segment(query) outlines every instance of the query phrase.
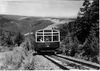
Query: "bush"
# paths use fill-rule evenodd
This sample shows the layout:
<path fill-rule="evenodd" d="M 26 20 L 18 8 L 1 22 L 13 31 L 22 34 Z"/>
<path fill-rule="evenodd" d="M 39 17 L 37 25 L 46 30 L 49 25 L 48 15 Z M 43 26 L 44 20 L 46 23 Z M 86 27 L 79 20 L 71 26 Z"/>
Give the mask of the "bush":
<path fill-rule="evenodd" d="M 5 69 L 8 70 L 15 70 L 21 67 L 21 65 L 26 56 L 25 54 L 25 50 L 24 49 L 19 47 L 15 47 L 15 49 L 13 51 L 5 52 L 5 56 L 4 54 L 5 57 L 3 61 L 3 67 L 2 65 L 1 70 Z"/>
<path fill-rule="evenodd" d="M 34 70 L 35 69 L 34 66 L 34 61 L 33 59 L 30 63 L 28 60 L 28 62 L 24 64 L 24 69 L 27 70 Z"/>
<path fill-rule="evenodd" d="M 18 33 L 17 34 L 15 38 L 14 43 L 18 45 L 19 47 L 20 45 L 24 40 L 24 34 L 23 36 L 20 32 Z"/>
<path fill-rule="evenodd" d="M 0 45 L 3 46 L 8 46 L 9 47 L 13 45 L 18 44 L 18 47 L 24 40 L 24 35 L 23 35 L 19 32 L 14 33 L 16 32 L 14 32 L 2 30 L 0 30 Z"/>

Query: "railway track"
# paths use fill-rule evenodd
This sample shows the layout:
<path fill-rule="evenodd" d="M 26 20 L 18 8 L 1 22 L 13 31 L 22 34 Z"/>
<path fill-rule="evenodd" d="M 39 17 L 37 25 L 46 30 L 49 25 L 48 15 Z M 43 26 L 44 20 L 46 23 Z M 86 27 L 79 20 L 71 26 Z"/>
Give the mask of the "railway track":
<path fill-rule="evenodd" d="M 74 69 L 81 70 L 96 70 L 100 69 L 100 65 L 95 63 L 90 62 L 77 59 L 70 57 L 69 57 L 62 55 L 51 55 L 47 56 L 49 55 L 45 55 L 43 56 L 49 60 L 54 63 L 62 69 L 65 70 L 70 70 Z"/>

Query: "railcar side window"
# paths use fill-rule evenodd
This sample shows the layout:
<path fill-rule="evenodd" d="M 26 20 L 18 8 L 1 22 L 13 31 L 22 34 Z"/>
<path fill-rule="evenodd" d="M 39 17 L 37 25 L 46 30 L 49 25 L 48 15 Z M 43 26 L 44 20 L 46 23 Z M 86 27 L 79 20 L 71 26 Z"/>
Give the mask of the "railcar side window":
<path fill-rule="evenodd" d="M 53 32 L 58 32 L 54 30 L 53 30 Z"/>
<path fill-rule="evenodd" d="M 53 36 L 53 41 L 58 41 L 58 36 Z"/>
<path fill-rule="evenodd" d="M 58 36 L 58 33 L 53 33 L 53 36 Z"/>
<path fill-rule="evenodd" d="M 54 31 L 53 36 L 53 41 L 59 41 L 59 37 L 58 39 L 59 33 Z"/>

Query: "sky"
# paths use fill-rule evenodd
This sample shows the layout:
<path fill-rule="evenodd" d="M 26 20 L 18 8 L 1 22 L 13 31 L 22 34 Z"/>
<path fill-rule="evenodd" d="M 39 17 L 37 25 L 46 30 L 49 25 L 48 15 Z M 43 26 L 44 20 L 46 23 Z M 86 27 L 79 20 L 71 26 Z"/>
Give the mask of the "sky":
<path fill-rule="evenodd" d="M 80 7 L 81 9 L 83 1 L 81 0 L 0 0 L 0 14 L 7 14 L 16 15 L 31 16 L 35 16 L 50 17 L 76 17 L 78 13 Z"/>

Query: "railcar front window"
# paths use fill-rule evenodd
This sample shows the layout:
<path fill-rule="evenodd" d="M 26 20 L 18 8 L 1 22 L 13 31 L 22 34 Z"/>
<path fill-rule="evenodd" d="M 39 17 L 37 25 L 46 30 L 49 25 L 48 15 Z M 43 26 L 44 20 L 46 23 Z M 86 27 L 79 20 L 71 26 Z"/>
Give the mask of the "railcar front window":
<path fill-rule="evenodd" d="M 37 31 L 39 32 L 43 32 L 43 30 L 39 30 L 41 31 Z"/>
<path fill-rule="evenodd" d="M 37 41 L 38 41 L 42 42 L 43 40 L 43 36 L 37 36 Z"/>
<path fill-rule="evenodd" d="M 52 33 L 44 33 L 44 35 L 50 35 L 51 37 Z"/>
<path fill-rule="evenodd" d="M 36 41 L 39 42 L 44 42 L 48 41 L 53 42 L 58 42 L 60 39 L 60 34 L 59 36 L 60 33 L 58 31 L 54 30 L 41 30 L 43 31 L 38 31 L 36 34 Z"/>
<path fill-rule="evenodd" d="M 44 36 L 44 41 L 51 41 L 51 36 Z"/>
<path fill-rule="evenodd" d="M 43 35 L 43 33 L 37 33 L 37 35 Z"/>
<path fill-rule="evenodd" d="M 51 30 L 44 30 L 44 32 L 51 32 Z"/>

